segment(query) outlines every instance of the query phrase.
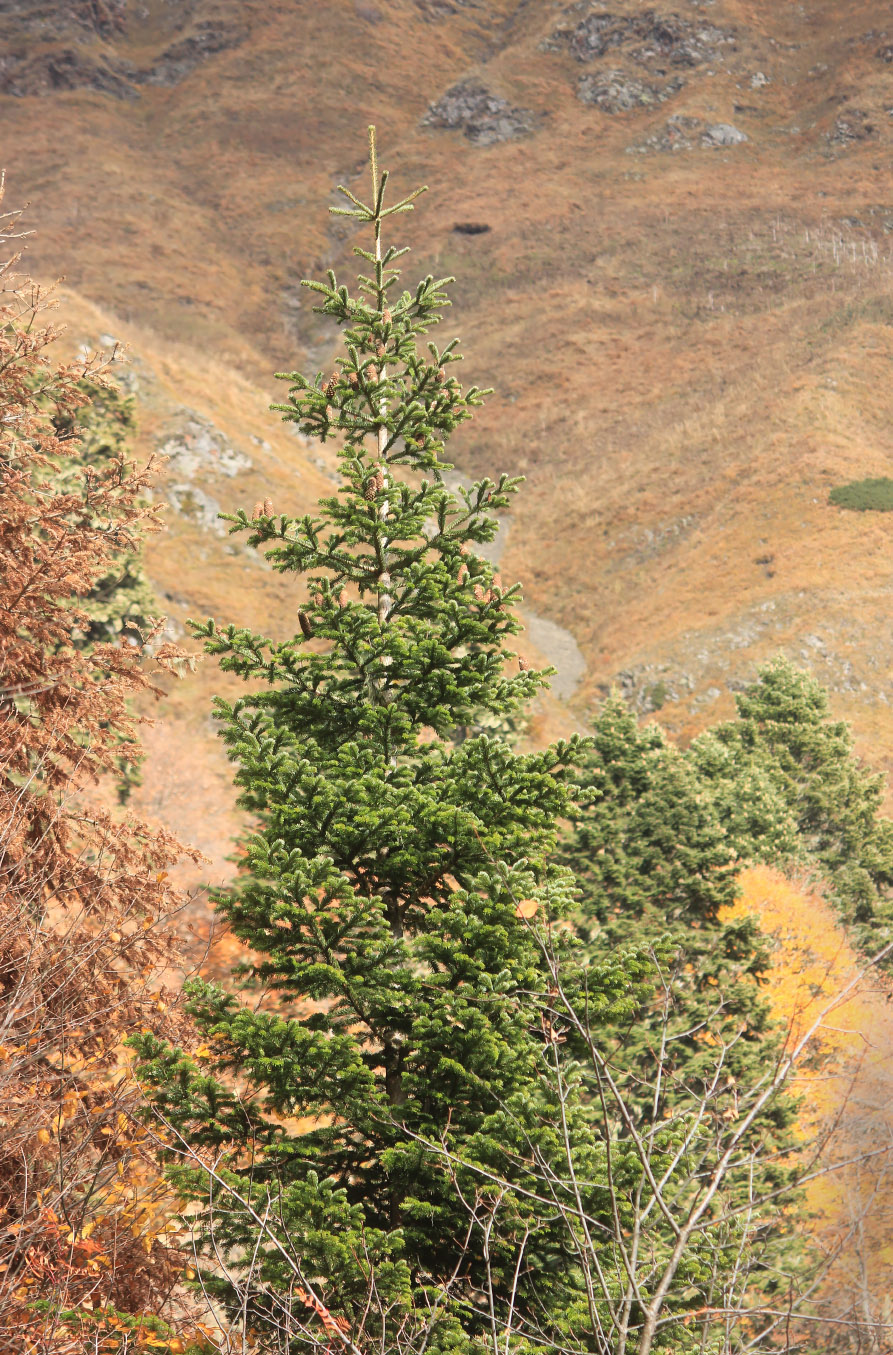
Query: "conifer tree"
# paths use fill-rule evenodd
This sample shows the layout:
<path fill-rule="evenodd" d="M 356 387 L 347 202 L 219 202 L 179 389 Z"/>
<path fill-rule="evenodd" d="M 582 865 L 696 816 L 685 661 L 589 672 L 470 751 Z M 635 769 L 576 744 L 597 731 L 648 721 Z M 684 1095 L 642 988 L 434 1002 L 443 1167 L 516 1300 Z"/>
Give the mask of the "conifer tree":
<path fill-rule="evenodd" d="M 868 951 L 877 951 L 893 937 L 893 822 L 880 814 L 884 791 L 884 776 L 869 772 L 855 755 L 851 733 L 844 722 L 832 720 L 827 693 L 815 679 L 781 657 L 762 668 L 756 681 L 736 697 L 738 719 L 715 727 L 693 743 L 688 756 L 721 817 L 727 836 L 745 859 L 773 862 L 789 858 L 815 866 L 828 882 L 844 918 L 853 925 L 856 937 Z M 753 818 L 754 786 L 758 781 L 766 790 L 761 802 L 770 812 Z"/>
<path fill-rule="evenodd" d="M 677 1116 L 698 1118 L 701 1147 L 696 1169 L 686 1160 L 667 1176 L 670 1194 L 680 1182 L 683 1199 L 691 1172 L 706 1179 L 725 1149 L 726 1135 L 756 1107 L 780 1059 L 784 1033 L 775 1028 L 761 987 L 770 966 L 770 947 L 754 918 L 726 915 L 736 898 L 740 858 L 697 766 L 672 746 L 654 722 L 640 727 L 621 696 L 608 698 L 593 723 L 593 739 L 578 775 L 579 792 L 559 858 L 574 871 L 580 885 L 577 922 L 593 957 L 608 949 L 652 947 L 660 976 L 636 1008 L 617 1022 L 602 1021 L 597 1037 L 622 1085 L 628 1119 L 618 1136 L 655 1132 Z M 750 1298 L 756 1309 L 794 1276 L 803 1259 L 791 1239 L 783 1203 L 790 1205 L 796 1100 L 784 1086 L 761 1107 L 723 1181 L 711 1214 L 712 1230 L 685 1250 L 686 1273 L 666 1291 L 667 1314 L 708 1310 L 735 1268 L 734 1252 L 744 1236 L 725 1231 L 725 1221 L 747 1216 Z M 756 777 L 750 823 L 771 820 L 777 807 L 771 791 Z M 657 1213 L 647 1231 L 649 1255 L 658 1256 L 675 1241 Z M 689 1348 L 680 1328 L 665 1335 L 674 1352 Z M 709 1322 L 698 1335 L 691 1331 L 693 1349 L 708 1337 Z"/>
<path fill-rule="evenodd" d="M 574 871 L 580 886 L 579 925 L 595 954 L 609 947 L 659 947 L 662 972 L 657 1005 L 663 1021 L 664 993 L 671 994 L 671 1015 L 665 1038 L 663 1090 L 657 1102 L 650 1091 L 651 1071 L 662 1034 L 646 1000 L 633 1018 L 616 1029 L 617 1060 L 627 1067 L 641 1067 L 644 1088 L 640 1112 L 659 1119 L 678 1091 L 694 1084 L 713 1063 L 716 1041 L 729 1040 L 728 1086 L 742 1089 L 756 1087 L 778 1044 L 759 985 L 769 965 L 769 948 L 753 918 L 723 917 L 736 898 L 740 859 L 694 766 L 667 742 L 661 728 L 652 722 L 640 728 L 622 698 L 615 695 L 607 700 L 593 723 L 593 743 L 579 777 L 580 795 L 572 832 L 562 847 L 561 858 Z M 769 1114 L 773 1132 L 783 1132 L 793 1119 L 794 1105 L 787 1097 L 774 1100 Z"/>
<path fill-rule="evenodd" d="M 444 483 L 446 438 L 479 406 L 485 392 L 458 384 L 456 342 L 420 345 L 447 305 L 446 279 L 425 278 L 413 291 L 399 290 L 396 260 L 406 251 L 384 241 L 384 224 L 412 208 L 417 192 L 389 207 L 372 140 L 369 203 L 342 188 L 348 205 L 337 211 L 370 230 L 372 247 L 354 249 L 366 267 L 355 296 L 335 278 L 307 284 L 343 333 L 344 346 L 331 376 L 289 374 L 289 399 L 276 407 L 306 435 L 337 440 L 341 484 L 312 517 L 274 515 L 268 503 L 229 519 L 280 571 L 304 578 L 306 590 L 294 636 L 282 641 L 210 621 L 197 628 L 223 667 L 254 685 L 248 696 L 216 705 L 245 806 L 256 822 L 239 885 L 218 899 L 219 911 L 248 949 L 238 994 L 198 980 L 189 987 L 189 1008 L 203 1034 L 202 1064 L 148 1036 L 138 1039 L 142 1074 L 174 1145 L 217 1162 L 212 1180 L 199 1164 L 177 1171 L 182 1189 L 192 1194 L 202 1243 L 216 1258 L 204 1281 L 235 1308 L 241 1276 L 255 1276 L 249 1319 L 259 1328 L 283 1323 L 286 1295 L 307 1305 L 301 1316 L 325 1344 L 331 1331 L 386 1349 L 412 1310 L 427 1321 L 426 1349 L 476 1338 L 491 1300 L 521 1315 L 544 1311 L 565 1259 L 556 1213 L 538 1218 L 521 1188 L 500 1217 L 499 1240 L 471 1229 L 463 1188 L 473 1197 L 489 1173 L 522 1182 L 533 1151 L 547 1160 L 559 1114 L 541 1077 L 543 1056 L 555 1044 L 542 1008 L 547 969 L 533 929 L 565 917 L 574 892 L 570 874 L 550 861 L 558 817 L 567 814 L 569 770 L 581 752 L 578 738 L 522 757 L 488 734 L 458 739 L 455 731 L 516 712 L 546 681 L 512 654 L 518 586 L 506 587 L 473 547 L 491 540 L 518 481 L 505 476 L 451 494 Z M 638 961 L 618 955 L 591 976 L 594 1007 L 618 1011 Z M 425 1144 L 442 1144 L 459 1164 L 457 1181 Z M 582 1132 L 573 1105 L 565 1107 L 573 1133 Z M 520 1269 L 516 1244 L 527 1233 Z"/>

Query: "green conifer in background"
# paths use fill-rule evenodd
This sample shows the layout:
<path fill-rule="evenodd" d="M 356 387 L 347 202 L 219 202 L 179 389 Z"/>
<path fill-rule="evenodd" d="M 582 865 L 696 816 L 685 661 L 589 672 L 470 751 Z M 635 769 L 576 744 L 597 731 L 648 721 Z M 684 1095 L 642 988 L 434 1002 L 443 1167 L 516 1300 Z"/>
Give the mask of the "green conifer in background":
<path fill-rule="evenodd" d="M 656 723 L 640 726 L 621 697 L 607 699 L 593 724 L 593 744 L 579 773 L 580 795 L 559 858 L 573 870 L 580 884 L 579 926 L 594 957 L 614 948 L 654 947 L 660 978 L 629 1017 L 600 1025 L 599 1038 L 622 1085 L 628 1110 L 643 1133 L 679 1115 L 699 1118 L 700 1154 L 694 1174 L 706 1180 L 740 1124 L 762 1096 L 780 1057 L 785 1034 L 775 1026 L 762 986 L 769 974 L 771 947 L 753 917 L 729 916 L 742 863 L 696 766 L 669 743 Z M 688 1282 L 673 1284 L 666 1297 L 667 1311 L 683 1312 L 715 1304 L 724 1280 L 734 1273 L 733 1249 L 743 1241 L 722 1222 L 747 1216 L 750 1301 L 757 1307 L 790 1282 L 802 1263 L 785 1211 L 794 1196 L 775 1193 L 790 1186 L 797 1100 L 783 1087 L 763 1105 L 730 1166 L 715 1204 L 715 1227 L 703 1252 L 690 1248 Z M 653 1217 L 647 1235 L 653 1252 L 670 1243 L 661 1216 Z M 751 810 L 755 822 L 771 818 L 774 804 L 768 791 Z M 683 1162 L 677 1172 L 683 1199 L 691 1163 Z M 671 1342 L 673 1350 L 686 1349 L 676 1331 Z M 677 1188 L 671 1175 L 668 1194 Z"/>
<path fill-rule="evenodd" d="M 59 439 L 73 449 L 73 454 L 56 460 L 49 474 L 57 490 L 81 493 L 92 478 L 106 475 L 115 464 L 126 467 L 137 428 L 135 399 L 109 380 L 98 381 L 81 381 L 81 391 L 89 398 L 75 410 L 54 403 L 51 410 L 52 423 Z M 70 641 L 78 650 L 88 651 L 98 644 L 127 642 L 139 647 L 152 631 L 159 613 L 158 602 L 143 565 L 141 540 L 112 519 L 101 524 L 118 548 L 109 554 L 110 569 L 95 581 L 89 591 L 77 599 L 79 622 L 71 628 Z M 125 755 L 119 760 L 118 799 L 124 805 L 142 780 L 140 766 Z"/>
<path fill-rule="evenodd" d="M 289 400 L 276 407 L 305 434 L 338 441 L 341 484 L 313 515 L 296 520 L 261 506 L 230 518 L 279 570 L 304 580 L 295 635 L 283 641 L 209 621 L 198 629 L 223 667 L 253 685 L 244 699 L 216 704 L 245 808 L 254 818 L 243 877 L 217 906 L 247 950 L 238 994 L 199 980 L 189 986 L 189 1007 L 202 1032 L 204 1064 L 141 1036 L 141 1073 L 176 1145 L 223 1157 L 213 1181 L 199 1167 L 180 1171 L 205 1249 L 217 1257 L 205 1280 L 235 1310 L 241 1302 L 237 1277 L 252 1274 L 251 1320 L 272 1330 L 297 1292 L 325 1338 L 316 1299 L 358 1340 L 389 1350 L 402 1321 L 429 1323 L 425 1349 L 442 1349 L 488 1330 L 490 1303 L 523 1321 L 548 1312 L 551 1292 L 567 1285 L 565 1242 L 555 1211 L 538 1211 L 524 1196 L 525 1164 L 535 1152 L 548 1161 L 562 1116 L 541 1071 L 554 1040 L 543 1013 L 548 972 L 534 932 L 567 916 L 575 888 L 569 872 L 550 861 L 558 818 L 568 813 L 570 770 L 581 753 L 578 738 L 522 757 L 488 733 L 457 740 L 455 730 L 512 715 L 545 684 L 545 674 L 523 669 L 510 649 L 519 587 L 506 587 L 474 547 L 491 540 L 517 480 L 482 481 L 454 496 L 444 484 L 444 442 L 481 402 L 483 392 L 458 384 L 456 342 L 421 344 L 447 303 L 445 281 L 427 277 L 412 291 L 400 290 L 395 262 L 405 251 L 383 241 L 384 223 L 411 208 L 416 194 L 388 207 L 372 141 L 372 197 L 367 205 L 347 190 L 343 214 L 371 230 L 371 248 L 356 248 L 367 269 L 354 296 L 335 279 L 309 285 L 343 333 L 344 346 L 331 375 L 289 375 Z M 590 976 L 592 1010 L 619 1012 L 642 963 L 620 952 Z M 517 1182 L 490 1240 L 469 1223 L 468 1203 L 487 1190 L 488 1172 Z M 431 1142 L 481 1169 L 453 1179 Z M 571 1134 L 586 1133 L 571 1103 L 564 1110 Z"/>
<path fill-rule="evenodd" d="M 75 411 L 57 409 L 52 420 L 61 439 L 78 439 L 76 456 L 67 458 L 59 473 L 68 484 L 83 478 L 84 473 L 103 473 L 115 461 L 127 461 L 136 433 L 135 397 L 123 393 L 116 385 L 87 382 L 82 386 L 89 399 Z M 121 549 L 113 558 L 113 568 L 96 582 L 88 595 L 79 600 L 79 608 L 91 619 L 88 629 L 76 629 L 72 637 L 76 647 L 83 648 L 96 643 L 115 642 L 130 634 L 138 643 L 141 635 L 151 630 L 159 609 L 153 589 L 146 576 L 140 554 L 134 551 L 134 544 L 121 541 Z"/>
<path fill-rule="evenodd" d="M 737 875 L 742 864 L 698 771 L 685 756 L 668 743 L 660 727 L 653 723 L 640 727 L 621 697 L 608 698 L 593 724 L 593 743 L 579 776 L 580 802 L 573 812 L 573 829 L 561 849 L 561 859 L 574 871 L 580 886 L 579 921 L 594 955 L 613 947 L 647 947 L 660 941 L 662 978 L 653 997 L 615 1031 L 617 1062 L 641 1070 L 641 1115 L 658 1119 L 714 1066 L 717 1041 L 729 1042 L 727 1065 L 729 1084 L 742 1090 L 758 1087 L 777 1050 L 777 1039 L 760 986 L 769 965 L 769 947 L 754 919 L 727 916 L 737 894 Z M 794 1106 L 789 1097 L 779 1097 L 767 1112 L 773 1131 L 783 1133 L 793 1120 Z M 653 1070 L 666 1018 L 664 1077 L 659 1098 L 652 1093 Z M 714 1114 L 725 1114 L 726 1106 L 717 1101 Z M 668 1018 L 664 1016 L 666 993 L 670 995 Z"/>
<path fill-rule="evenodd" d="M 738 719 L 716 726 L 693 742 L 688 756 L 721 819 L 730 842 L 745 860 L 773 862 L 793 861 L 814 868 L 827 883 L 845 921 L 852 925 L 856 941 L 869 953 L 877 952 L 893 938 L 893 822 L 881 814 L 884 794 L 884 775 L 870 772 L 856 756 L 847 724 L 831 719 L 828 694 L 813 677 L 781 657 L 761 669 L 757 680 L 736 697 Z"/>

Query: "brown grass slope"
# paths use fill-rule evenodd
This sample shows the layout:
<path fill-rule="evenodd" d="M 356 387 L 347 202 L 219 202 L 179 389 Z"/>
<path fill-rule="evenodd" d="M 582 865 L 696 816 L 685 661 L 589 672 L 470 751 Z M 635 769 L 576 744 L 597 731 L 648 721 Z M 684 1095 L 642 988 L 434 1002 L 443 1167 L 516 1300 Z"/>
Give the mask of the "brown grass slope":
<path fill-rule="evenodd" d="M 888 187 L 893 6 L 872 0 L 795 5 L 739 0 L 581 0 L 332 0 L 324 6 L 268 0 L 0 0 L 2 154 L 16 195 L 34 201 L 30 270 L 68 278 L 73 337 L 94 342 L 105 332 L 131 342 L 146 445 L 175 448 L 168 471 L 171 535 L 150 556 L 151 573 L 176 623 L 188 614 L 293 625 L 295 593 L 214 529 L 214 511 L 268 496 L 289 510 L 306 510 L 326 483 L 326 463 L 264 413 L 276 366 L 328 367 L 331 341 L 297 282 L 329 266 L 351 275 L 350 234 L 325 216 L 336 184 L 361 173 L 365 123 L 374 120 L 397 185 L 432 184 L 424 209 L 402 223 L 418 269 L 457 274 L 452 322 L 463 337 L 469 377 L 497 391 L 455 449 L 462 472 L 524 471 L 529 481 L 510 526 L 503 575 L 523 577 L 529 608 L 568 629 L 583 651 L 587 675 L 569 703 L 552 702 L 539 716 L 542 728 L 575 722 L 612 682 L 683 735 L 728 711 L 728 686 L 750 676 L 759 660 L 782 649 L 817 672 L 875 764 L 893 765 L 888 518 L 828 507 L 829 487 L 855 477 L 887 474 L 893 453 L 888 372 L 893 349 L 893 191 Z M 219 859 L 229 830 L 223 761 L 212 746 L 206 699 L 221 681 L 209 668 L 168 700 L 143 798 Z"/>

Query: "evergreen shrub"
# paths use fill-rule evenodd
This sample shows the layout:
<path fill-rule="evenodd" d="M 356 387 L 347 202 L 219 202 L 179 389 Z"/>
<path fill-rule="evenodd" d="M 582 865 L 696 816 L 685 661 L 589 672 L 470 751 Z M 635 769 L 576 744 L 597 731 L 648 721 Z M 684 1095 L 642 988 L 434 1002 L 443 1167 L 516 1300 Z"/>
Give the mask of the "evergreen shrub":
<path fill-rule="evenodd" d="M 893 477 L 877 477 L 855 481 L 833 488 L 829 494 L 829 502 L 839 507 L 855 511 L 877 511 L 882 512 L 893 511 Z"/>

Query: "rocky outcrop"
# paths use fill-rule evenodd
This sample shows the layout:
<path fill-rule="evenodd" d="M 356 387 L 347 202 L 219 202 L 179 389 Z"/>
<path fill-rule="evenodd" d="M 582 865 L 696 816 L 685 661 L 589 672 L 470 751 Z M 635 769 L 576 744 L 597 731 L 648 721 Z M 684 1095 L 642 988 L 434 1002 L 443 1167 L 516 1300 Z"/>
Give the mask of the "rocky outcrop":
<path fill-rule="evenodd" d="M 175 425 L 159 445 L 158 451 L 169 463 L 170 471 L 179 477 L 190 481 L 212 475 L 232 478 L 250 469 L 252 464 L 248 456 L 234 448 L 223 434 L 200 415 L 192 411 L 185 411 L 185 417 L 176 421 Z"/>
<path fill-rule="evenodd" d="M 846 146 L 854 142 L 866 140 L 875 135 L 875 129 L 866 112 L 856 108 L 850 108 L 840 113 L 835 120 L 834 126 L 829 136 L 829 140 L 833 144 Z"/>
<path fill-rule="evenodd" d="M 423 125 L 450 130 L 461 130 L 470 141 L 481 146 L 512 140 L 530 134 L 535 127 L 536 117 L 532 110 L 510 106 L 507 101 L 478 83 L 469 81 L 459 83 L 446 91 L 436 103 L 432 104 L 422 120 Z"/>
<path fill-rule="evenodd" d="M 568 49 L 577 60 L 587 62 L 603 57 L 608 53 L 622 52 L 640 64 L 651 67 L 669 66 L 691 68 L 716 60 L 726 48 L 735 47 L 735 34 L 712 24 L 683 19 L 677 14 L 661 14 L 652 8 L 638 14 L 618 15 L 603 11 L 589 13 L 573 27 L 561 26 L 543 45 L 546 50 Z"/>
<path fill-rule="evenodd" d="M 93 89 L 122 100 L 134 100 L 140 96 L 133 86 L 134 69 L 129 63 L 102 57 L 95 59 L 72 47 L 31 56 L 25 54 L 7 53 L 0 56 L 0 93 L 20 97 L 48 95 L 61 91 Z"/>
<path fill-rule="evenodd" d="M 0 26 L 9 20 L 18 31 L 57 39 L 64 34 L 92 33 L 106 39 L 123 30 L 128 0 L 0 0 Z"/>
<path fill-rule="evenodd" d="M 622 15 L 599 9 L 591 11 L 575 23 L 564 23 L 541 45 L 544 51 L 568 51 L 579 62 L 589 64 L 610 56 L 613 68 L 595 75 L 585 75 L 577 82 L 579 99 L 606 112 L 621 112 L 663 101 L 682 88 L 684 81 L 679 72 L 715 63 L 737 45 L 734 32 L 709 23 L 683 18 L 674 13 L 665 14 L 650 8 L 638 13 Z M 633 69 L 620 68 L 620 61 Z M 572 9 L 579 14 L 579 4 Z"/>
<path fill-rule="evenodd" d="M 747 143 L 749 139 L 746 133 L 729 123 L 705 124 L 700 118 L 678 114 L 668 119 L 664 127 L 635 145 L 628 147 L 629 153 L 666 152 L 688 151 L 699 147 L 710 149 L 738 146 Z"/>
<path fill-rule="evenodd" d="M 583 103 L 598 107 L 601 111 L 613 114 L 630 111 L 636 108 L 653 106 L 662 102 L 682 88 L 683 81 L 677 78 L 664 85 L 648 83 L 617 68 L 583 75 L 578 84 L 578 96 Z"/>
<path fill-rule="evenodd" d="M 232 478 L 251 469 L 251 459 L 231 445 L 224 435 L 207 420 L 193 411 L 184 411 L 185 417 L 177 418 L 167 436 L 159 443 L 158 452 L 167 459 L 168 469 L 164 489 L 166 498 L 176 512 L 191 520 L 202 529 L 220 537 L 228 535 L 228 525 L 220 520 L 221 504 L 207 490 L 209 480 L 217 477 Z"/>
<path fill-rule="evenodd" d="M 246 37 L 245 30 L 236 25 L 212 20 L 198 22 L 193 33 L 169 46 L 147 70 L 139 71 L 135 77 L 138 83 L 152 85 L 175 86 L 211 57 L 240 45 Z"/>
<path fill-rule="evenodd" d="M 451 17 L 464 8 L 474 8 L 478 6 L 480 0 L 415 0 L 415 7 L 426 19 L 436 21 Z"/>
<path fill-rule="evenodd" d="M 150 65 L 138 66 L 119 55 L 113 38 L 122 31 L 125 13 L 123 0 L 84 0 L 78 3 L 31 4 L 29 0 L 0 0 L 0 31 L 14 34 L 0 45 L 0 93 L 17 97 L 44 96 L 63 91 L 91 89 L 128 102 L 140 98 L 139 85 L 176 86 L 211 57 L 242 44 L 248 33 L 244 25 L 211 18 L 197 22 L 189 33 L 168 45 Z M 60 38 L 72 38 L 71 44 L 59 45 Z M 39 38 L 45 38 L 44 50 L 40 50 Z M 188 22 L 187 15 L 181 14 L 181 23 Z"/>

